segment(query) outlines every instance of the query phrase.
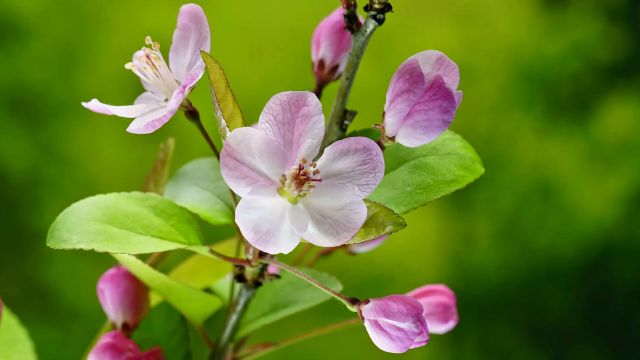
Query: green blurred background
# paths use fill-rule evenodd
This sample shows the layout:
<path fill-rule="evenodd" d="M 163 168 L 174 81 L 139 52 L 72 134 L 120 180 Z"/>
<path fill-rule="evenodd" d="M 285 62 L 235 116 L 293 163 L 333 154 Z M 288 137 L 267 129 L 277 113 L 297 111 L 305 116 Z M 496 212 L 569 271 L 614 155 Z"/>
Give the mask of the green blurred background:
<path fill-rule="evenodd" d="M 424 49 L 441 49 L 459 64 L 465 97 L 452 127 L 474 146 L 485 162 L 486 174 L 471 186 L 407 216 L 409 227 L 374 252 L 354 258 L 340 254 L 318 265 L 342 279 L 349 294 L 362 297 L 404 292 L 426 283 L 447 282 L 458 294 L 461 323 L 447 336 L 433 336 L 430 345 L 396 357 L 377 350 L 359 327 L 296 345 L 268 359 L 467 359 L 630 358 L 638 355 L 640 287 L 640 218 L 640 3 L 635 0 L 453 0 L 447 1 L 393 0 L 395 11 L 373 38 L 359 72 L 350 107 L 359 111 L 354 130 L 379 121 L 389 79 L 401 61 Z M 52 251 L 45 246 L 46 229 L 60 211 L 73 202 L 92 194 L 139 189 L 159 143 L 169 136 L 176 136 L 175 168 L 193 158 L 210 154 L 194 128 L 180 114 L 154 135 L 142 136 L 125 133 L 128 120 L 92 114 L 79 104 L 95 96 L 108 103 L 129 104 L 141 90 L 138 79 L 122 67 L 149 34 L 168 51 L 180 3 L 172 1 L 58 1 L 35 0 L 0 3 L 0 229 L 0 295 L 28 326 L 42 359 L 78 359 L 104 319 L 95 296 L 95 280 L 113 261 L 109 256 L 83 252 Z M 278 91 L 311 89 L 309 42 L 315 24 L 337 6 L 338 1 L 212 1 L 202 2 L 212 28 L 212 51 L 224 66 L 247 119 L 256 119 L 265 102 Z M 338 303 L 331 302 L 262 331 L 261 339 L 276 339 L 348 316 Z M 215 132 L 207 85 L 203 80 L 191 97 Z M 337 86 L 331 85 L 324 96 L 326 114 Z"/>

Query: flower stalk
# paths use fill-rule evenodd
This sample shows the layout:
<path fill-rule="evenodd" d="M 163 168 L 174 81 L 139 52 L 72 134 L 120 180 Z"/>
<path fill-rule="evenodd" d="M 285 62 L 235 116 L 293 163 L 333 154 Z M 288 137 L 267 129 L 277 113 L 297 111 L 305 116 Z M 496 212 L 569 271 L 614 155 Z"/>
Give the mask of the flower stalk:
<path fill-rule="evenodd" d="M 223 360 L 227 359 L 235 335 L 239 327 L 239 325 L 248 307 L 248 306 L 256 291 L 257 287 L 251 283 L 247 282 L 242 284 L 240 287 L 233 303 L 230 307 L 230 311 L 226 320 L 223 331 L 217 342 L 216 346 L 210 357 L 211 360 Z"/>
<path fill-rule="evenodd" d="M 199 112 L 193 105 L 189 99 L 185 99 L 181 106 L 186 118 L 196 126 L 203 137 L 215 155 L 219 160 L 220 154 L 215 144 L 208 133 L 201 120 Z"/>

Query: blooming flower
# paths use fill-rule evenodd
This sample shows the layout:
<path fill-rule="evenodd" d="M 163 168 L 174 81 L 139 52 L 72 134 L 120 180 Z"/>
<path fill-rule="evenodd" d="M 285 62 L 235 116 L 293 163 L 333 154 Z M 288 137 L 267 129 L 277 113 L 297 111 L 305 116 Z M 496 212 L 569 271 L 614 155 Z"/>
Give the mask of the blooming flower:
<path fill-rule="evenodd" d="M 346 28 L 342 8 L 338 8 L 320 22 L 313 33 L 311 49 L 314 75 L 319 89 L 340 77 L 344 70 L 346 65 L 351 45 L 351 34 Z"/>
<path fill-rule="evenodd" d="M 178 17 L 177 27 L 173 35 L 173 40 L 169 55 L 169 66 L 165 61 L 160 51 L 160 45 L 149 37 L 144 40 L 148 46 L 134 53 L 132 61 L 126 64 L 125 68 L 134 72 L 141 80 L 142 84 L 146 91 L 136 98 L 133 105 L 121 106 L 106 105 L 95 99 L 81 103 L 85 108 L 98 113 L 134 119 L 126 130 L 131 133 L 144 134 L 154 132 L 167 122 L 177 112 L 181 105 L 204 72 L 204 65 L 200 55 L 200 50 L 210 51 L 210 32 L 208 23 L 202 8 L 194 4 L 188 4 L 181 7 Z"/>
<path fill-rule="evenodd" d="M 383 298 L 366 300 L 357 305 L 358 312 L 370 337 L 376 346 L 384 351 L 392 353 L 403 353 L 413 348 L 426 345 L 429 339 L 429 330 L 422 314 L 423 309 L 420 303 L 411 297 L 404 295 L 391 295 Z"/>
<path fill-rule="evenodd" d="M 423 145 L 432 141 L 445 131 L 451 124 L 462 98 L 462 92 L 457 90 L 459 82 L 459 73 L 458 66 L 445 55 L 439 51 L 429 50 L 417 54 L 409 58 L 401 65 L 393 76 L 387 92 L 383 125 L 386 137 L 408 147 L 415 147 Z"/>
<path fill-rule="evenodd" d="M 127 331 L 135 328 L 145 315 L 149 307 L 149 296 L 147 287 L 137 279 L 122 266 L 115 266 L 104 273 L 100 278 L 97 284 L 97 295 L 102 307 L 109 319 L 117 329 Z"/>
<path fill-rule="evenodd" d="M 419 301 L 422 305 L 424 310 L 423 315 L 428 325 L 430 332 L 436 334 L 443 334 L 452 330 L 458 323 L 459 319 L 456 306 L 457 301 L 454 292 L 445 285 L 438 284 L 427 285 L 414 290 L 407 294 L 409 296 Z"/>
<path fill-rule="evenodd" d="M 88 355 L 87 360 L 164 360 L 164 356 L 162 350 L 159 348 L 153 348 L 145 352 L 142 352 L 134 341 L 125 337 L 120 331 L 112 331 L 105 334 L 101 337 Z"/>
<path fill-rule="evenodd" d="M 388 235 L 384 235 L 377 238 L 370 240 L 354 244 L 349 244 L 347 247 L 347 251 L 352 254 L 360 254 L 368 252 L 373 250 L 378 247 L 387 239 Z"/>
<path fill-rule="evenodd" d="M 353 137 L 338 141 L 327 147 L 318 161 L 313 161 L 319 151 L 324 134 L 324 118 L 319 100 L 311 92 L 285 92 L 276 95 L 267 103 L 255 128 L 247 127 L 236 129 L 226 139 L 221 155 L 221 170 L 223 178 L 233 191 L 242 197 L 236 209 L 235 220 L 246 240 L 260 250 L 271 254 L 288 253 L 293 250 L 302 238 L 318 246 L 331 247 L 342 245 L 354 236 L 366 219 L 367 209 L 363 199 L 371 193 L 383 177 L 384 161 L 379 147 L 371 140 L 361 137 Z"/>

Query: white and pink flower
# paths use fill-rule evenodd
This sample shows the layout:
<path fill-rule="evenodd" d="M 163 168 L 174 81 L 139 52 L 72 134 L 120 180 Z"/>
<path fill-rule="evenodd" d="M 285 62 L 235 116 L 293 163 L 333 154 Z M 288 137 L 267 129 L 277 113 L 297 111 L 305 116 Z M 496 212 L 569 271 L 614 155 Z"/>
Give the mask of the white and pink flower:
<path fill-rule="evenodd" d="M 352 238 L 363 224 L 368 213 L 363 199 L 371 193 L 382 179 L 384 172 L 384 162 L 381 150 L 374 141 L 361 137 L 354 137 L 337 141 L 325 149 L 321 157 L 315 162 L 324 134 L 324 118 L 319 100 L 311 92 L 285 92 L 276 95 L 267 103 L 256 126 L 236 129 L 226 139 L 221 155 L 221 172 L 226 182 L 235 193 L 242 197 L 236 209 L 236 222 L 247 241 L 260 250 L 271 254 L 288 253 L 293 250 L 302 238 L 318 246 L 333 247 L 342 245 Z"/>
<path fill-rule="evenodd" d="M 209 24 L 202 8 L 194 4 L 188 4 L 181 7 L 178 17 L 177 27 L 173 35 L 173 40 L 169 54 L 169 64 L 166 63 L 160 51 L 160 45 L 149 37 L 144 40 L 148 46 L 134 53 L 132 61 L 126 64 L 125 68 L 134 72 L 141 80 L 142 84 L 146 91 L 136 98 L 133 105 L 117 106 L 105 104 L 96 99 L 81 104 L 85 107 L 97 113 L 134 119 L 127 129 L 128 133 L 147 134 L 156 131 L 172 118 L 178 110 L 204 72 L 204 65 L 200 54 L 200 50 L 210 51 L 210 35 Z"/>
<path fill-rule="evenodd" d="M 423 315 L 428 325 L 430 332 L 436 334 L 444 334 L 455 328 L 459 321 L 457 309 L 457 301 L 455 293 L 448 287 L 442 284 L 432 284 L 423 286 L 408 293 L 407 295 L 419 301 L 423 307 Z"/>

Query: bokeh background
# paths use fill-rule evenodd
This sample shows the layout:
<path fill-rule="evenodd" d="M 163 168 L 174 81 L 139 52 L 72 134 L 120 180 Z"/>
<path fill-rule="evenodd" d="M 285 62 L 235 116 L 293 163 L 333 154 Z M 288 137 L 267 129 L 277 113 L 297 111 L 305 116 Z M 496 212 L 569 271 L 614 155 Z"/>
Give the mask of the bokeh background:
<path fill-rule="evenodd" d="M 373 38 L 359 72 L 350 107 L 360 111 L 352 129 L 363 128 L 379 121 L 389 79 L 401 61 L 424 49 L 441 49 L 459 64 L 465 97 L 453 125 L 481 154 L 487 171 L 476 183 L 407 216 L 409 227 L 374 252 L 357 257 L 337 255 L 317 266 L 340 277 L 348 293 L 363 297 L 405 292 L 425 283 L 445 282 L 459 294 L 460 325 L 447 336 L 433 336 L 429 346 L 395 357 L 375 349 L 362 328 L 354 328 L 296 345 L 266 359 L 469 359 L 630 358 L 639 356 L 640 316 L 640 217 L 640 3 L 635 0 L 453 0 L 447 1 L 393 0 L 395 11 Z M 128 120 L 91 114 L 79 105 L 94 96 L 111 103 L 129 104 L 141 89 L 136 77 L 122 67 L 150 34 L 168 50 L 180 2 L 170 1 L 32 1 L 1 2 L 0 8 L 0 293 L 29 329 L 42 359 L 78 359 L 104 320 L 95 295 L 95 280 L 113 261 L 109 256 L 90 253 L 52 251 L 45 246 L 46 230 L 57 214 L 73 201 L 98 193 L 139 189 L 159 143 L 171 135 L 177 139 L 174 167 L 210 153 L 192 126 L 180 115 L 152 136 L 126 134 Z M 269 97 L 279 91 L 311 89 L 309 37 L 318 21 L 337 6 L 338 1 L 209 1 L 201 1 L 212 27 L 212 52 L 223 64 L 247 119 L 255 119 Z M 348 316 L 338 303 L 331 302 L 263 330 L 260 339 L 276 339 Z M 208 88 L 203 80 L 191 97 L 211 130 L 215 131 Z M 323 100 L 327 113 L 337 86 L 331 85 Z"/>

